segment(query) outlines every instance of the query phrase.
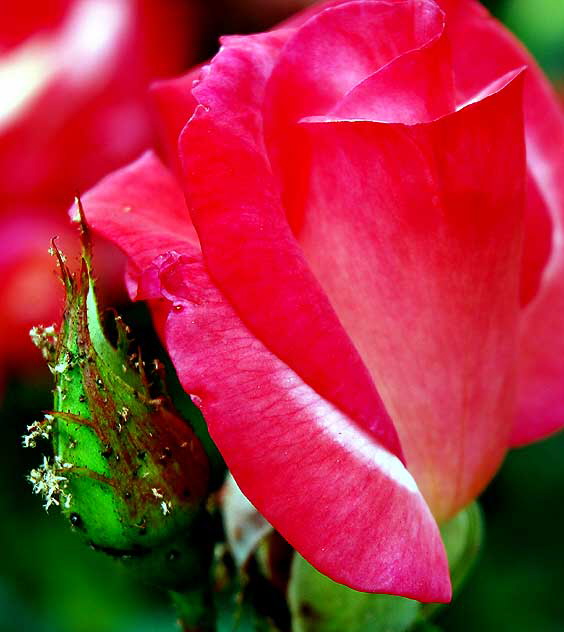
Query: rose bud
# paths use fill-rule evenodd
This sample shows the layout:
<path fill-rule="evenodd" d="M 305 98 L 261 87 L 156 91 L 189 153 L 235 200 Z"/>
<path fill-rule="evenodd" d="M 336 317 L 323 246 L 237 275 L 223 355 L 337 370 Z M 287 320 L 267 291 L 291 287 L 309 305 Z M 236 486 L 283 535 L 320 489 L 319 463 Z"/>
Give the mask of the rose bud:
<path fill-rule="evenodd" d="M 166 395 L 155 396 L 140 351 L 129 356 L 130 341 L 127 328 L 116 315 L 117 346 L 113 348 L 104 334 L 98 312 L 88 247 L 83 255 L 81 271 L 75 276 L 70 273 L 61 254 L 54 245 L 66 294 L 63 322 L 60 327 L 35 327 L 31 335 L 44 354 L 55 380 L 54 409 L 46 413 L 44 420 L 29 427 L 23 445 L 32 446 L 40 439 L 51 439 L 54 455 L 52 459 L 44 457 L 43 464 L 29 475 L 35 492 L 44 495 L 46 509 L 58 504 L 74 528 L 94 547 L 143 569 L 143 575 L 174 586 L 202 572 L 201 559 L 206 551 L 205 538 L 196 543 L 190 541 L 190 530 L 197 530 L 202 504 L 208 493 L 209 468 L 205 451 L 191 427 L 178 415 Z"/>
<path fill-rule="evenodd" d="M 203 412 L 211 434 L 241 490 L 277 531 L 318 571 L 356 590 L 396 594 L 424 601 L 449 601 L 451 593 L 447 559 L 438 527 L 470 503 L 493 477 L 509 447 L 549 435 L 564 423 L 564 242 L 559 237 L 564 216 L 564 116 L 545 77 L 519 43 L 474 0 L 413 0 L 389 2 L 354 0 L 318 4 L 269 33 L 226 38 L 212 62 L 178 79 L 156 85 L 154 92 L 172 159 L 168 168 L 152 152 L 103 180 L 84 197 L 91 226 L 120 246 L 129 258 L 128 288 L 133 299 L 150 299 L 154 318 L 184 387 Z"/>

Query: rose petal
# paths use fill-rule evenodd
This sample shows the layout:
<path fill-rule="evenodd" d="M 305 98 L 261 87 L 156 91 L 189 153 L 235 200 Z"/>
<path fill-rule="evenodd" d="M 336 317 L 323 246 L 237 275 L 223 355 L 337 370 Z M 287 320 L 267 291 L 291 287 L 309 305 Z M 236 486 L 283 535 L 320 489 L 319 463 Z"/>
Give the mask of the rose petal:
<path fill-rule="evenodd" d="M 89 223 L 93 228 L 118 245 L 140 269 L 149 266 L 155 257 L 172 249 L 180 250 L 185 242 L 198 245 L 198 239 L 187 211 L 184 196 L 174 176 L 160 161 L 152 151 L 147 151 L 139 159 L 127 166 L 108 175 L 81 198 Z M 72 215 L 76 221 L 77 209 L 73 206 Z"/>
<path fill-rule="evenodd" d="M 529 195 L 536 208 L 528 213 L 538 220 L 535 233 L 546 241 L 540 246 L 531 238 L 525 238 L 525 260 L 541 265 L 546 262 L 537 294 L 524 311 L 521 324 L 518 392 L 518 412 L 516 424 L 511 441 L 512 445 L 521 445 L 550 434 L 564 425 L 564 337 L 562 333 L 562 316 L 564 308 L 564 114 L 553 90 L 533 59 L 518 41 L 475 0 L 442 0 L 441 4 L 447 13 L 447 24 L 451 40 L 457 44 L 453 51 L 457 87 L 463 97 L 468 97 L 480 89 L 482 85 L 517 65 L 526 64 L 529 69 L 525 80 L 524 105 L 528 168 L 543 199 L 540 203 L 534 191 Z M 545 262 L 527 250 L 531 247 L 550 252 L 550 258 Z M 552 224 L 551 243 L 546 228 L 547 222 Z M 549 218 L 541 216 L 548 210 Z"/>
<path fill-rule="evenodd" d="M 445 520 L 477 495 L 494 474 L 505 452 L 512 420 L 519 276 L 525 181 L 520 79 L 516 79 L 500 92 L 431 124 L 410 126 L 360 122 L 303 122 L 311 141 L 302 161 L 293 161 L 296 173 L 306 168 L 311 176 L 298 239 L 310 264 L 369 369 L 398 430 L 409 467 L 436 516 Z"/>
<path fill-rule="evenodd" d="M 160 269 L 165 295 L 174 303 L 166 325 L 167 344 L 185 391 L 193 393 L 205 416 L 211 434 L 243 492 L 275 528 L 321 572 L 358 590 L 399 594 L 425 601 L 447 601 L 451 598 L 447 562 L 438 529 L 411 476 L 397 458 L 301 380 L 299 376 L 256 339 L 211 282 L 201 262 L 194 257 L 170 256 Z"/>
<path fill-rule="evenodd" d="M 265 111 L 273 116 L 269 124 L 277 128 L 285 122 L 294 122 L 305 116 L 325 113 L 356 85 L 397 57 L 409 51 L 420 49 L 441 33 L 443 29 L 444 15 L 435 2 L 423 0 L 414 0 L 396 4 L 377 1 L 354 1 L 325 9 L 306 22 L 289 40 L 276 63 L 269 81 Z"/>
<path fill-rule="evenodd" d="M 273 528 L 242 493 L 233 476 L 229 473 L 221 490 L 221 511 L 227 544 L 238 566 L 244 567 L 257 549 L 264 537 L 273 532 Z"/>
<path fill-rule="evenodd" d="M 262 124 L 261 109 L 265 81 L 285 39 L 286 33 L 270 33 L 265 35 L 225 40 L 223 48 L 205 72 L 194 93 L 200 104 L 181 137 L 180 146 L 184 161 L 186 185 L 192 216 L 199 235 L 207 266 L 214 281 L 245 323 L 261 342 L 294 371 L 313 389 L 374 435 L 393 453 L 401 455 L 396 433 L 366 369 L 325 296 L 305 262 L 299 247 L 289 229 L 262 144 Z"/>
<path fill-rule="evenodd" d="M 197 101 L 192 94 L 192 88 L 197 84 L 201 71 L 201 67 L 197 67 L 178 78 L 158 81 L 153 83 L 150 90 L 158 115 L 157 119 L 160 129 L 161 142 L 168 164 L 172 166 L 178 175 L 182 173 L 178 152 L 178 140 L 182 130 L 192 115 L 197 105 Z"/>
<path fill-rule="evenodd" d="M 88 221 L 92 228 L 117 245 L 128 257 L 128 288 L 133 298 L 148 298 L 160 295 L 160 285 L 150 289 L 152 284 L 150 274 L 142 278 L 142 272 L 149 268 L 155 257 L 172 249 L 181 252 L 199 250 L 198 239 L 188 214 L 183 194 L 174 176 L 150 150 L 133 163 L 107 176 L 81 198 Z M 76 221 L 78 209 L 74 205 L 70 212 Z M 141 292 L 140 283 L 144 286 Z"/>
<path fill-rule="evenodd" d="M 455 107 L 453 75 L 450 60 L 450 45 L 445 37 L 436 37 L 427 45 L 419 49 L 405 53 L 388 64 L 353 88 L 332 110 L 331 115 L 340 118 L 410 124 L 428 122 L 454 111 Z"/>
<path fill-rule="evenodd" d="M 553 227 L 545 200 L 539 189 L 538 184 L 529 171 L 527 181 L 527 202 L 526 206 L 523 254 L 521 266 L 521 307 L 527 306 L 537 295 L 542 282 L 546 266 L 551 254 L 552 231 Z"/>
<path fill-rule="evenodd" d="M 378 1 L 355 1 L 325 8 L 308 20 L 289 40 L 276 63 L 268 83 L 264 107 L 266 144 L 275 167 L 291 162 L 300 149 L 300 140 L 292 132 L 292 125 L 303 117 L 326 114 L 354 87 L 387 64 L 404 53 L 419 49 L 440 35 L 443 29 L 444 15 L 435 2 L 424 0 L 409 0 L 397 4 Z M 283 173 L 284 167 L 280 166 L 279 171 Z"/>

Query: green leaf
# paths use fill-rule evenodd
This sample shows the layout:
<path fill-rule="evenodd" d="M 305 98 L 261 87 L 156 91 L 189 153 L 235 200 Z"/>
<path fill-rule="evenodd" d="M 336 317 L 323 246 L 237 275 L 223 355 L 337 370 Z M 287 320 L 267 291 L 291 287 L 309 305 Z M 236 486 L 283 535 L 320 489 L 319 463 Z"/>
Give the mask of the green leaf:
<path fill-rule="evenodd" d="M 478 557 L 483 539 L 483 519 L 481 510 L 477 502 L 473 502 L 451 519 L 441 526 L 441 533 L 449 561 L 450 572 L 454 597 L 459 592 Z M 421 614 L 424 619 L 428 619 L 434 616 L 437 611 L 445 607 L 441 604 L 425 604 L 422 608 Z"/>

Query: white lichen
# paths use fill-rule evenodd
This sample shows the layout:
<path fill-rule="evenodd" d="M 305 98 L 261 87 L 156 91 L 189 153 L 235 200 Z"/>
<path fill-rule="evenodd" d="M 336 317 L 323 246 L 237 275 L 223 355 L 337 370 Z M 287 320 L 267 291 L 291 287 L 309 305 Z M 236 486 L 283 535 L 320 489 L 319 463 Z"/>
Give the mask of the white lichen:
<path fill-rule="evenodd" d="M 61 385 L 59 384 L 57 384 L 55 388 L 55 392 L 59 394 L 58 395 L 60 399 L 61 402 L 65 401 L 66 397 L 66 392 L 64 392 Z"/>
<path fill-rule="evenodd" d="M 70 358 L 68 354 L 64 354 L 62 358 L 53 366 L 48 366 L 53 374 L 61 374 L 65 373 L 68 369 L 72 368 L 71 365 Z"/>
<path fill-rule="evenodd" d="M 165 499 L 163 494 L 161 490 L 157 488 L 152 488 L 151 490 L 153 494 L 156 499 L 161 500 L 160 504 L 163 515 L 167 515 L 171 512 L 172 508 L 172 503 L 168 500 Z"/>
<path fill-rule="evenodd" d="M 72 468 L 72 464 L 63 462 L 60 456 L 55 456 L 52 463 L 48 457 L 44 456 L 42 464 L 37 468 L 32 470 L 27 478 L 33 484 L 33 492 L 43 496 L 45 500 L 44 507 L 47 512 L 52 505 L 60 506 L 61 504 L 66 508 L 70 508 L 71 494 L 67 491 L 68 483 L 68 479 L 64 474 L 65 470 Z"/>
<path fill-rule="evenodd" d="M 57 343 L 57 333 L 54 325 L 48 326 L 36 326 L 31 328 L 29 334 L 34 345 L 41 350 L 43 357 L 47 360 L 51 360 L 54 354 Z"/>
<path fill-rule="evenodd" d="M 35 448 L 37 439 L 49 439 L 52 431 L 54 418 L 50 415 L 45 415 L 45 419 L 41 421 L 37 421 L 28 426 L 27 427 L 27 434 L 23 436 L 22 443 L 24 448 Z"/>
<path fill-rule="evenodd" d="M 52 256 L 56 256 L 57 252 L 58 251 L 52 246 L 48 248 L 48 254 Z M 64 264 L 65 262 L 66 264 L 67 258 L 63 253 L 59 251 L 59 255 L 60 259 Z M 57 259 L 57 264 L 59 264 L 59 262 Z"/>

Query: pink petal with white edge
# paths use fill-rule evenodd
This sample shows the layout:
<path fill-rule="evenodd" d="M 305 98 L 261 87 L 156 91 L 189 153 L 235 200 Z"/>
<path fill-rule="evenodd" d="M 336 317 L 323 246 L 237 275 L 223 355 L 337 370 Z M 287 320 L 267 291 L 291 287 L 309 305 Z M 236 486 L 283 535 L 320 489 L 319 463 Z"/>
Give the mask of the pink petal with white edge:
<path fill-rule="evenodd" d="M 448 601 L 451 594 L 447 562 L 438 528 L 415 483 L 399 459 L 375 441 L 373 437 L 308 386 L 295 372 L 276 357 L 250 332 L 210 280 L 199 258 L 171 255 L 160 260 L 163 293 L 173 304 L 166 326 L 167 345 L 185 391 L 192 393 L 208 424 L 209 430 L 243 492 L 268 520 L 299 552 L 323 573 L 358 590 L 398 594 L 425 601 Z"/>
<path fill-rule="evenodd" d="M 370 432 L 393 453 L 402 457 L 396 433 L 365 366 L 308 266 L 287 222 L 262 144 L 262 106 L 265 82 L 287 34 L 278 32 L 242 38 L 227 38 L 220 52 L 203 72 L 200 83 L 193 91 L 200 104 L 181 136 L 180 147 L 184 162 L 186 191 L 193 220 L 199 235 L 207 267 L 213 280 L 244 322 L 260 341 L 304 380 L 313 389 Z"/>
<path fill-rule="evenodd" d="M 514 374 L 519 308 L 518 298 L 525 183 L 525 163 L 521 105 L 522 78 L 517 78 L 496 94 L 432 123 L 412 126 L 366 122 L 337 121 L 317 116 L 303 121 L 310 141 L 302 162 L 294 161 L 295 171 L 309 170 L 310 178 L 305 207 L 290 211 L 302 217 L 298 238 L 307 259 L 369 369 L 398 431 L 409 468 L 438 519 L 446 519 L 470 502 L 493 476 L 505 453 L 513 419 Z"/>
<path fill-rule="evenodd" d="M 154 288 L 164 282 L 166 299 L 157 307 L 157 326 L 166 343 L 186 390 L 192 393 L 205 414 L 213 436 L 249 497 L 308 559 L 336 579 L 366 590 L 395 592 L 424 600 L 448 601 L 450 594 L 447 564 L 436 524 L 401 461 L 315 392 L 250 333 L 205 274 L 198 245 L 178 234 L 178 243 L 184 255 L 161 256 L 149 262 L 160 244 L 172 243 L 171 224 L 184 231 L 178 223 L 175 188 L 167 188 L 168 174 L 152 156 L 146 156 L 139 163 L 104 181 L 84 200 L 90 222 L 133 256 L 141 271 L 142 286 L 150 277 Z M 128 201 L 137 201 L 127 213 L 120 213 L 124 190 L 129 191 Z M 158 185 L 151 190 L 146 188 L 148 180 Z"/>

